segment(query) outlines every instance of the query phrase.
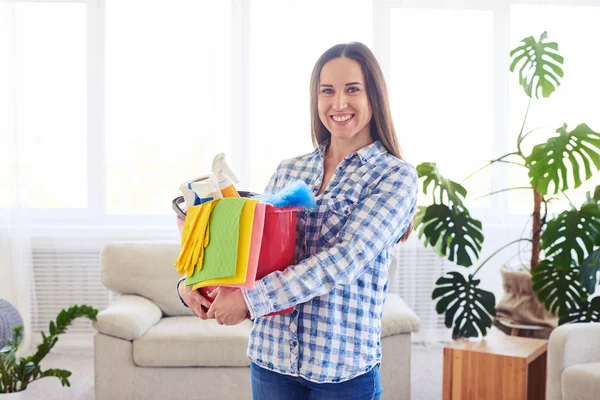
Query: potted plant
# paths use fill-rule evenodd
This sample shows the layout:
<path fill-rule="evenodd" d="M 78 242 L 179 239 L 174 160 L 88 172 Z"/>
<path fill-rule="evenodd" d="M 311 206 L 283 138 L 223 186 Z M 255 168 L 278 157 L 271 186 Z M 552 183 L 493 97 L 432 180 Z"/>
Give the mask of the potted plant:
<path fill-rule="evenodd" d="M 64 333 L 73 320 L 80 317 L 85 317 L 95 322 L 98 310 L 86 305 L 76 306 L 71 307 L 67 310 L 61 310 L 55 321 L 51 321 L 49 325 L 49 336 L 42 332 L 42 342 L 38 345 L 35 353 L 27 357 L 17 357 L 16 353 L 23 337 L 23 326 L 14 327 L 14 335 L 0 351 L 0 399 L 14 400 L 25 399 L 25 392 L 29 384 L 38 379 L 46 377 L 56 377 L 60 379 L 62 386 L 70 386 L 68 378 L 72 373 L 62 369 L 52 369 L 42 370 L 40 363 L 58 341 L 58 335 Z"/>
<path fill-rule="evenodd" d="M 450 272 L 438 279 L 431 298 L 437 299 L 436 311 L 445 314 L 445 325 L 452 329 L 453 338 L 485 336 L 496 314 L 496 300 L 493 294 L 480 288 L 477 274 L 488 261 L 502 250 L 519 242 L 526 241 L 531 243 L 530 271 L 533 277 L 533 289 L 548 311 L 559 314 L 561 323 L 569 321 L 600 321 L 600 302 L 598 298 L 588 302 L 597 284 L 596 276 L 600 269 L 600 185 L 592 194 L 587 192 L 587 200 L 580 206 L 571 203 L 571 208 L 555 216 L 548 215 L 548 205 L 557 193 L 569 199 L 566 191 L 577 188 L 600 170 L 600 134 L 583 123 L 570 130 L 565 123 L 557 129 L 552 137 L 534 146 L 528 155 L 523 151 L 523 141 L 538 129 L 524 132 L 527 115 L 533 98 L 548 97 L 559 87 L 563 76 L 563 58 L 558 52 L 558 43 L 548 41 L 545 31 L 537 41 L 531 36 L 523 39 L 510 53 L 512 60 L 510 72 L 518 68 L 518 79 L 529 101 L 515 150 L 490 161 L 465 179 L 469 178 L 482 169 L 499 162 L 517 164 L 528 174 L 530 189 L 533 193 L 532 225 L 529 236 L 516 238 L 500 248 L 479 264 L 475 271 L 466 275 L 456 271 Z M 427 245 L 431 245 L 441 257 L 445 257 L 461 266 L 469 267 L 478 262 L 484 239 L 482 223 L 471 215 L 465 203 L 467 191 L 461 184 L 443 177 L 435 163 L 426 162 L 416 166 L 426 195 L 430 189 L 432 203 L 418 208 L 416 223 L 419 238 Z M 488 195 L 508 190 L 524 189 L 520 187 L 499 190 Z"/>

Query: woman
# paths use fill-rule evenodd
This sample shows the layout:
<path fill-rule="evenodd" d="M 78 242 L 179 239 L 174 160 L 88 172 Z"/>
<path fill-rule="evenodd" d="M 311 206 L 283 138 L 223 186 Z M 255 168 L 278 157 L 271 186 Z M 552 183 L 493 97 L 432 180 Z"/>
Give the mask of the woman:
<path fill-rule="evenodd" d="M 252 393 L 254 399 L 378 399 L 382 391 L 379 378 L 381 317 L 388 286 L 388 270 L 393 244 L 409 236 L 416 207 L 417 173 L 412 166 L 403 161 L 391 118 L 386 87 L 380 67 L 370 50 L 360 42 L 333 46 L 318 59 L 311 77 L 311 104 L 312 136 L 316 149 L 312 153 L 283 161 L 271 179 L 265 192 L 277 192 L 293 181 L 304 180 L 316 196 L 317 210 L 298 212 L 297 264 L 269 275 L 257 282 L 253 289 L 218 288 L 213 304 L 183 284 L 179 289 L 183 302 L 189 302 L 200 317 L 216 319 L 219 324 L 233 325 L 242 322 L 249 312 L 255 323 L 251 333 L 248 355 L 251 360 Z M 266 314 L 294 306 L 293 313 L 261 318 Z M 206 314 L 200 305 L 210 308 Z"/>

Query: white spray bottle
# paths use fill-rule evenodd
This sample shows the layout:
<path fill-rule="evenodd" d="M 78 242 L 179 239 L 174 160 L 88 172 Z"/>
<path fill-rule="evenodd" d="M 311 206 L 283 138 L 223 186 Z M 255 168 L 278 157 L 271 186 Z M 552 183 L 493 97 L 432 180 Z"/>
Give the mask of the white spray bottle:
<path fill-rule="evenodd" d="M 218 180 L 218 187 L 222 193 L 223 197 L 241 197 L 235 188 L 234 183 L 239 183 L 240 181 L 232 171 L 226 162 L 224 153 L 220 153 L 215 156 L 212 165 L 212 169 L 213 173 L 217 176 Z"/>
<path fill-rule="evenodd" d="M 210 197 L 219 198 L 223 197 L 221 193 L 218 189 L 219 186 L 217 177 L 213 172 L 208 174 L 189 181 L 184 182 L 180 185 L 180 189 L 183 195 L 187 208 L 196 205 L 201 204 L 201 198 L 194 189 L 194 183 L 203 182 L 210 182 L 210 183 L 214 189 L 212 192 L 215 196 L 208 196 Z M 198 189 L 201 193 L 205 193 L 207 191 L 204 189 Z"/>
<path fill-rule="evenodd" d="M 208 179 L 197 182 L 192 182 L 191 185 L 192 190 L 196 196 L 195 201 L 195 205 L 203 204 L 204 203 L 216 199 L 219 194 L 220 196 L 220 192 Z"/>

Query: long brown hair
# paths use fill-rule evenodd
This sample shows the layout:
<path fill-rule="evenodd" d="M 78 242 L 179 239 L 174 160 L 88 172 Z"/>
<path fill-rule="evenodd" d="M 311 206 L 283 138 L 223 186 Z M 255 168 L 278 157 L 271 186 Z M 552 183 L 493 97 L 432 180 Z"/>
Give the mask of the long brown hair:
<path fill-rule="evenodd" d="M 351 43 L 335 45 L 323 53 L 316 63 L 311 74 L 310 91 L 311 132 L 313 145 L 316 147 L 331 138 L 331 134 L 320 120 L 318 113 L 318 90 L 320 82 L 320 74 L 323 67 L 330 60 L 343 57 L 351 59 L 359 63 L 364 76 L 368 100 L 372 110 L 372 116 L 370 124 L 370 132 L 373 140 L 380 140 L 388 152 L 398 158 L 403 159 L 401 150 L 391 116 L 388 95 L 384 77 L 378 62 L 373 54 L 367 46 L 359 42 L 351 42 Z M 406 241 L 412 231 L 414 224 L 413 220 L 399 241 Z"/>

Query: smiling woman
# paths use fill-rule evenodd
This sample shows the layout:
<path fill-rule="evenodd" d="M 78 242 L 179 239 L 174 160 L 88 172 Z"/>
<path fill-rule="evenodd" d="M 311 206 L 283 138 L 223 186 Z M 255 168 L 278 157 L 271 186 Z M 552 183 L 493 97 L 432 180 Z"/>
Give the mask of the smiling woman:
<path fill-rule="evenodd" d="M 413 166 L 403 161 L 391 119 L 383 75 L 374 55 L 364 44 L 353 42 L 332 47 L 318 59 L 311 76 L 311 103 L 312 136 L 315 148 L 312 152 L 282 161 L 265 189 L 265 193 L 277 193 L 295 181 L 303 181 L 316 196 L 316 209 L 298 212 L 296 264 L 261 278 L 252 289 L 219 290 L 206 315 L 221 324 L 232 325 L 243 322 L 248 313 L 255 322 L 250 337 L 248 355 L 251 360 L 252 399 L 261 400 L 286 398 L 303 399 L 379 399 L 382 392 L 379 375 L 381 356 L 381 319 L 387 292 L 391 251 L 398 240 L 408 238 L 416 209 L 417 175 Z M 186 303 L 191 299 L 190 289 L 179 288 L 181 297 Z M 272 316 L 266 314 L 293 307 L 292 313 Z"/>

